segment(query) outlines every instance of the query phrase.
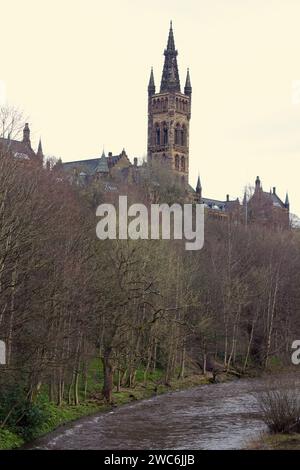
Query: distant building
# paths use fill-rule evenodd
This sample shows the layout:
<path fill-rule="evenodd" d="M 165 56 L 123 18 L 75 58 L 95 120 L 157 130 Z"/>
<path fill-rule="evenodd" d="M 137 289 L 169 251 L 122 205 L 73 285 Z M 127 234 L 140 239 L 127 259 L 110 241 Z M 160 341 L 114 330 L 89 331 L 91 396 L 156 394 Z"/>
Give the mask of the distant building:
<path fill-rule="evenodd" d="M 270 192 L 264 192 L 259 177 L 257 177 L 255 183 L 255 189 L 253 194 L 247 201 L 247 195 L 245 194 L 243 202 L 243 211 L 245 219 L 245 223 L 255 223 L 277 229 L 284 229 L 289 228 L 290 223 L 289 218 L 289 201 L 288 194 L 286 194 L 285 202 L 282 201 L 277 194 L 275 186 Z"/>
<path fill-rule="evenodd" d="M 63 163 L 63 171 L 73 180 L 86 184 L 96 180 L 107 182 L 109 181 L 120 182 L 137 182 L 137 158 L 134 159 L 134 164 L 131 163 L 124 148 L 121 153 L 117 155 L 113 155 L 110 151 L 107 158 L 103 150 L 102 156 L 89 159 Z"/>
<path fill-rule="evenodd" d="M 28 160 L 37 162 L 42 164 L 44 158 L 41 140 L 39 141 L 38 148 L 36 152 L 32 149 L 30 137 L 30 131 L 28 123 L 26 123 L 23 130 L 23 139 L 20 141 L 14 139 L 6 138 L 0 138 L 0 152 L 7 152 L 15 158 L 21 160 Z"/>

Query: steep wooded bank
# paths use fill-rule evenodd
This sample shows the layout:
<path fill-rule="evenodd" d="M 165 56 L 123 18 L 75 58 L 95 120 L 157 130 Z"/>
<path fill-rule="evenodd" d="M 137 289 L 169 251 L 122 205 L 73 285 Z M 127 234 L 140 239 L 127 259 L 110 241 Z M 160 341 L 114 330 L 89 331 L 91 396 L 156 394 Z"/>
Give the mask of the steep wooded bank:
<path fill-rule="evenodd" d="M 183 378 L 189 370 L 204 372 L 235 371 L 239 376 L 251 368 L 268 368 L 273 361 L 290 363 L 291 344 L 300 332 L 299 318 L 300 238 L 297 232 L 273 232 L 260 228 L 239 226 L 226 221 L 205 220 L 205 247 L 200 252 L 187 252 L 182 241 L 101 241 L 96 238 L 96 206 L 109 198 L 95 185 L 83 188 L 71 185 L 56 171 L 49 171 L 26 162 L 17 161 L 4 154 L 0 158 L 0 337 L 7 344 L 7 364 L 0 369 L 0 427 L 29 433 L 43 418 L 43 402 L 77 406 L 91 399 L 91 381 L 96 399 L 101 394 L 109 404 L 113 401 L 113 392 L 135 386 L 138 374 L 143 374 L 142 381 L 155 377 L 157 383 L 167 384 L 174 378 Z M 166 178 L 165 182 L 156 187 L 156 202 L 178 202 L 182 195 L 174 183 Z M 154 199 L 150 179 L 144 181 L 140 193 L 130 193 L 131 201 L 146 203 Z M 99 357 L 102 365 L 98 373 L 90 374 L 90 366 Z"/>

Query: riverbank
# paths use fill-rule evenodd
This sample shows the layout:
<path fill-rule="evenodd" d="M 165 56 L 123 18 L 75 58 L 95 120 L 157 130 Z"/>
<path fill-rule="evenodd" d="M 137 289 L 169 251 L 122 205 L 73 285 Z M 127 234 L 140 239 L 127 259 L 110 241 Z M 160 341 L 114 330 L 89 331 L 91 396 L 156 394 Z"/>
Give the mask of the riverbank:
<path fill-rule="evenodd" d="M 59 427 L 83 417 L 110 410 L 112 407 L 104 402 L 101 398 L 95 396 L 76 406 L 64 404 L 62 406 L 58 406 L 53 403 L 47 403 L 47 418 L 44 422 L 29 439 L 27 439 L 9 429 L 4 428 L 0 429 L 0 450 L 9 449 L 15 449 L 34 439 L 41 437 L 53 431 Z M 133 388 L 121 388 L 119 392 L 114 391 L 114 408 L 134 401 L 150 398 L 155 395 L 159 395 L 167 392 L 183 390 L 210 383 L 210 377 L 198 374 L 194 374 L 180 379 L 175 379 L 171 380 L 168 386 L 162 383 L 150 381 L 145 384 L 139 383 Z M 223 376 L 222 381 L 229 380 L 229 377 Z"/>
<path fill-rule="evenodd" d="M 254 450 L 300 450 L 300 434 L 262 434 L 260 439 L 254 441 L 249 445 L 249 449 Z"/>
<path fill-rule="evenodd" d="M 98 413 L 61 427 L 41 438 L 30 442 L 24 449 L 59 450 L 96 450 L 113 449 L 118 450 L 173 449 L 190 450 L 194 449 L 205 450 L 229 450 L 244 449 L 249 442 L 265 431 L 265 426 L 262 422 L 254 395 L 255 391 L 264 389 L 270 379 L 265 374 L 258 378 L 250 377 L 241 379 L 227 380 L 227 383 L 221 383 L 202 385 L 179 391 L 173 390 L 148 399 L 138 400 L 103 413 Z"/>

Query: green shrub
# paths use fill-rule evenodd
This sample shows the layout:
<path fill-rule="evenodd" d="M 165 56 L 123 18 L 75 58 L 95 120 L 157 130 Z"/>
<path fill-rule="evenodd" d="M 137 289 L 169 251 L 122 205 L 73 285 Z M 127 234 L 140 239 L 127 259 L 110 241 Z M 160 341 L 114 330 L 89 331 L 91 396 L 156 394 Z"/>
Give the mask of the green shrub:
<path fill-rule="evenodd" d="M 0 429 L 0 449 L 13 449 L 19 447 L 24 443 L 23 439 L 10 431 L 6 429 Z"/>
<path fill-rule="evenodd" d="M 25 389 L 20 385 L 15 384 L 0 388 L 0 422 L 5 421 L 5 426 L 12 432 L 17 434 L 26 440 L 32 439 L 34 437 L 38 434 L 39 429 L 44 421 L 47 420 L 48 416 L 47 408 L 43 402 L 37 402 L 39 401 L 29 402 Z"/>

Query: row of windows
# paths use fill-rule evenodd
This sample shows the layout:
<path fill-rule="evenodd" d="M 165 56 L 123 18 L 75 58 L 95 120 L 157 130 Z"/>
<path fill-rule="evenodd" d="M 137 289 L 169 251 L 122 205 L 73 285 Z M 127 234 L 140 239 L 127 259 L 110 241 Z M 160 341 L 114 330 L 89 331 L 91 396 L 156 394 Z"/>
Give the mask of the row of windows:
<path fill-rule="evenodd" d="M 157 145 L 168 145 L 169 138 L 168 131 L 168 127 L 166 123 L 162 123 L 161 125 L 157 123 L 155 126 L 154 140 L 154 144 Z"/>
<path fill-rule="evenodd" d="M 186 171 L 186 158 L 183 156 L 180 157 L 177 153 L 177 155 L 175 155 L 175 169 L 179 171 Z M 164 153 L 162 156 L 162 160 L 165 164 L 166 163 L 168 158 L 166 154 Z M 151 157 L 150 158 L 151 160 Z"/>
<path fill-rule="evenodd" d="M 177 145 L 186 146 L 186 142 L 187 138 L 186 128 L 183 124 L 183 126 L 180 126 L 180 124 L 177 124 L 175 128 L 175 145 Z"/>
<path fill-rule="evenodd" d="M 188 110 L 188 101 L 178 98 L 176 98 L 176 110 L 179 111 L 187 112 Z"/>
<path fill-rule="evenodd" d="M 168 145 L 169 139 L 169 137 L 168 126 L 166 122 L 164 122 L 160 124 L 156 123 L 154 127 L 154 132 L 153 141 L 154 145 Z M 183 125 L 177 124 L 175 127 L 175 145 L 187 146 L 187 130 L 185 126 Z"/>
<path fill-rule="evenodd" d="M 175 158 L 175 169 L 178 170 L 184 171 L 186 170 L 185 157 L 183 156 L 176 155 Z"/>
<path fill-rule="evenodd" d="M 167 111 L 168 107 L 168 98 L 157 98 L 159 99 L 154 99 L 152 103 L 153 107 L 153 110 L 158 112 L 163 111 Z"/>
<path fill-rule="evenodd" d="M 152 101 L 152 105 L 153 111 L 159 112 L 168 110 L 168 98 L 157 98 Z M 176 111 L 188 112 L 188 101 L 185 100 L 180 98 L 176 98 Z"/>

